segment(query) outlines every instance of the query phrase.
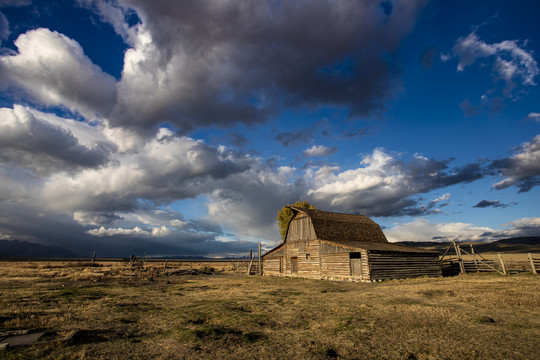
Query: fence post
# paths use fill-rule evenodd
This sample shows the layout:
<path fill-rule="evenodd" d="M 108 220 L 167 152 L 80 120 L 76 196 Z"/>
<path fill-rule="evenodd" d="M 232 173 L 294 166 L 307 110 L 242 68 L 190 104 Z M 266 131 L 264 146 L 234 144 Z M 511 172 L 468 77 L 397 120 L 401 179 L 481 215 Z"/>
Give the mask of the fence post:
<path fill-rule="evenodd" d="M 532 254 L 530 253 L 528 253 L 529 260 L 531 265 L 532 271 L 534 274 L 538 274 L 538 273 L 535 267 L 534 261 L 532 257 Z"/>
<path fill-rule="evenodd" d="M 477 260 L 476 258 L 474 249 L 472 244 L 470 244 L 471 254 L 472 254 L 475 266 L 476 267 L 477 267 L 478 263 L 477 265 Z M 476 268 L 476 270 L 478 273 L 478 268 Z"/>
<path fill-rule="evenodd" d="M 508 275 L 507 272 L 506 267 L 502 258 L 501 254 L 498 254 L 499 262 L 500 260 L 501 265 L 504 275 Z"/>
<path fill-rule="evenodd" d="M 459 245 L 458 246 L 454 240 L 452 240 L 453 244 L 455 248 L 456 254 L 457 254 L 460 267 L 460 271 L 461 273 L 465 273 L 465 268 L 462 257 Z"/>
<path fill-rule="evenodd" d="M 260 277 L 262 275 L 262 271 L 261 254 L 261 242 L 259 242 L 258 245 L 258 259 L 259 273 Z"/>
<path fill-rule="evenodd" d="M 251 271 L 252 263 L 253 265 L 254 255 L 253 257 L 252 252 L 250 248 L 250 260 L 247 271 L 247 275 L 250 275 Z"/>
<path fill-rule="evenodd" d="M 93 251 L 92 263 L 95 263 L 96 255 L 96 251 Z"/>

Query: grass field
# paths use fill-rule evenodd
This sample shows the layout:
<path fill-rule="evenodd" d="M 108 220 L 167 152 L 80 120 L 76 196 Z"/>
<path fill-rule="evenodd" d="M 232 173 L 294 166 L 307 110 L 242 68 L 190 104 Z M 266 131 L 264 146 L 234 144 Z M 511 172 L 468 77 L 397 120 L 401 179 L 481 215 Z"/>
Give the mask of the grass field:
<path fill-rule="evenodd" d="M 295 278 L 245 276 L 231 271 L 233 266 L 220 263 L 212 273 L 206 264 L 170 264 L 187 268 L 206 267 L 200 275 L 162 275 L 162 264 L 152 264 L 144 273 L 124 263 L 87 264 L 73 263 L 17 263 L 1 262 L 0 267 L 0 330 L 25 329 L 43 329 L 59 336 L 75 329 L 81 329 L 70 342 L 39 342 L 29 346 L 0 350 L 0 359 L 223 359 L 491 359 L 535 359 L 540 351 L 540 276 L 531 274 L 504 276 L 493 274 L 470 274 L 449 278 L 427 278 L 369 283 L 336 282 Z"/>

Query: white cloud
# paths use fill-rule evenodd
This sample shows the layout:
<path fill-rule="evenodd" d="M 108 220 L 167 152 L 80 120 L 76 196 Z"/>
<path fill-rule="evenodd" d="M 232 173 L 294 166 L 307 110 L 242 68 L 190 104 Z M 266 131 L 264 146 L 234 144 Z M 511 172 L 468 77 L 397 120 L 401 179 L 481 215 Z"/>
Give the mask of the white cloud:
<path fill-rule="evenodd" d="M 535 120 L 533 121 L 540 122 L 540 113 L 536 113 L 532 112 L 528 114 L 528 119 Z"/>
<path fill-rule="evenodd" d="M 5 55 L 0 58 L 0 89 L 18 89 L 29 95 L 37 103 L 49 106 L 57 106 L 61 105 L 82 114 L 88 119 L 93 119 L 96 113 L 106 115 L 112 108 L 115 101 L 116 81 L 111 75 L 105 73 L 86 56 L 78 43 L 62 34 L 43 28 L 39 28 L 20 35 L 15 42 L 19 52 L 11 55 Z"/>
<path fill-rule="evenodd" d="M 412 222 L 400 224 L 396 224 L 391 228 L 385 231 L 386 236 L 390 242 L 415 241 L 478 241 L 483 242 L 499 240 L 503 238 L 530 236 L 540 236 L 540 218 L 524 218 L 515 220 L 501 225 L 510 228 L 497 230 L 488 227 L 476 226 L 470 223 L 455 222 L 453 223 L 434 223 L 420 217 Z"/>
<path fill-rule="evenodd" d="M 328 156 L 333 154 L 337 151 L 337 147 L 330 147 L 330 148 L 323 145 L 313 145 L 313 146 L 303 151 L 303 156 L 306 157 L 321 157 Z"/>
<path fill-rule="evenodd" d="M 409 223 L 397 224 L 384 232 L 390 242 L 413 241 L 453 240 L 460 241 L 477 241 L 482 240 L 482 234 L 495 231 L 488 227 L 479 227 L 469 223 L 455 222 L 457 223 L 433 223 L 425 219 L 418 218 Z"/>
<path fill-rule="evenodd" d="M 109 228 L 101 227 L 98 229 L 94 229 L 86 231 L 91 235 L 103 237 L 104 236 L 133 236 L 138 237 L 140 236 L 145 237 L 150 236 L 151 232 L 150 232 L 139 227 L 129 229 L 119 228 Z"/>
<path fill-rule="evenodd" d="M 525 50 L 519 42 L 514 40 L 510 41 L 508 40 L 497 43 L 489 44 L 481 40 L 474 31 L 464 38 L 462 37 L 457 40 L 453 48 L 453 54 L 459 58 L 459 62 L 457 66 L 457 71 L 463 71 L 466 67 L 475 63 L 477 59 L 494 57 L 492 71 L 493 69 L 494 81 L 503 80 L 506 84 L 504 91 L 505 95 L 509 96 L 516 86 L 516 81 L 518 81 L 523 85 L 536 85 L 535 79 L 540 72 L 538 65 L 531 52 Z"/>
<path fill-rule="evenodd" d="M 530 141 L 521 145 L 517 153 L 510 157 L 502 160 L 497 160 L 492 163 L 491 167 L 501 173 L 506 178 L 492 186 L 496 189 L 503 189 L 515 185 L 519 187 L 521 192 L 529 191 L 534 186 L 540 184 L 540 135 L 538 135 Z"/>

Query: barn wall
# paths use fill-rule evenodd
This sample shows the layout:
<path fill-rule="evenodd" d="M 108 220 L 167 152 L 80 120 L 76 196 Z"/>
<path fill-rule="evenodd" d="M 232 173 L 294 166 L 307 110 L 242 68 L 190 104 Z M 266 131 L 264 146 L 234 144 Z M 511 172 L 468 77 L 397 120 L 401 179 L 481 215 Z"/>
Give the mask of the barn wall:
<path fill-rule="evenodd" d="M 349 253 L 343 252 L 344 253 L 326 254 L 321 254 L 321 275 L 324 277 L 337 277 L 350 278 Z"/>
<path fill-rule="evenodd" d="M 286 269 L 285 273 L 292 276 L 292 258 L 297 258 L 298 272 L 296 275 L 304 277 L 320 277 L 319 242 L 316 238 L 314 229 L 310 218 L 300 213 L 291 221 L 287 235 L 286 244 Z"/>
<path fill-rule="evenodd" d="M 410 278 L 428 276 L 441 276 L 441 270 L 438 255 L 407 253 L 373 252 L 369 252 L 369 269 L 372 280 Z"/>
<path fill-rule="evenodd" d="M 299 213 L 291 222 L 287 234 L 286 243 L 294 242 L 300 240 L 316 240 L 315 231 L 312 224 L 311 219 L 305 215 Z"/>
<path fill-rule="evenodd" d="M 285 268 L 285 257 L 286 255 L 285 246 L 282 247 L 275 250 L 270 253 L 263 256 L 263 274 L 268 275 L 275 275 L 284 274 L 286 269 Z M 283 257 L 283 273 L 280 273 L 280 258 Z"/>
<path fill-rule="evenodd" d="M 351 273 L 350 253 L 360 253 L 361 257 L 362 277 L 354 277 L 355 279 L 364 280 L 370 280 L 370 272 L 367 259 L 368 259 L 368 252 L 359 248 L 355 249 L 341 246 L 338 244 L 329 244 L 322 241 L 320 246 L 321 266 L 321 276 L 326 277 L 352 278 Z"/>

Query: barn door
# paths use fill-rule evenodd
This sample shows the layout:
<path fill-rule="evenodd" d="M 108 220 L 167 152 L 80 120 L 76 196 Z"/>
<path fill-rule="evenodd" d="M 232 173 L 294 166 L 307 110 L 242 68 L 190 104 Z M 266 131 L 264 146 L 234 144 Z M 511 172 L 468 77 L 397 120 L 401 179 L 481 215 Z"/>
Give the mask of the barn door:
<path fill-rule="evenodd" d="M 356 278 L 362 278 L 362 274 L 361 253 L 350 253 L 350 271 L 351 277 Z"/>
<path fill-rule="evenodd" d="M 298 274 L 298 258 L 296 257 L 292 257 L 291 260 L 291 273 L 294 274 Z"/>

